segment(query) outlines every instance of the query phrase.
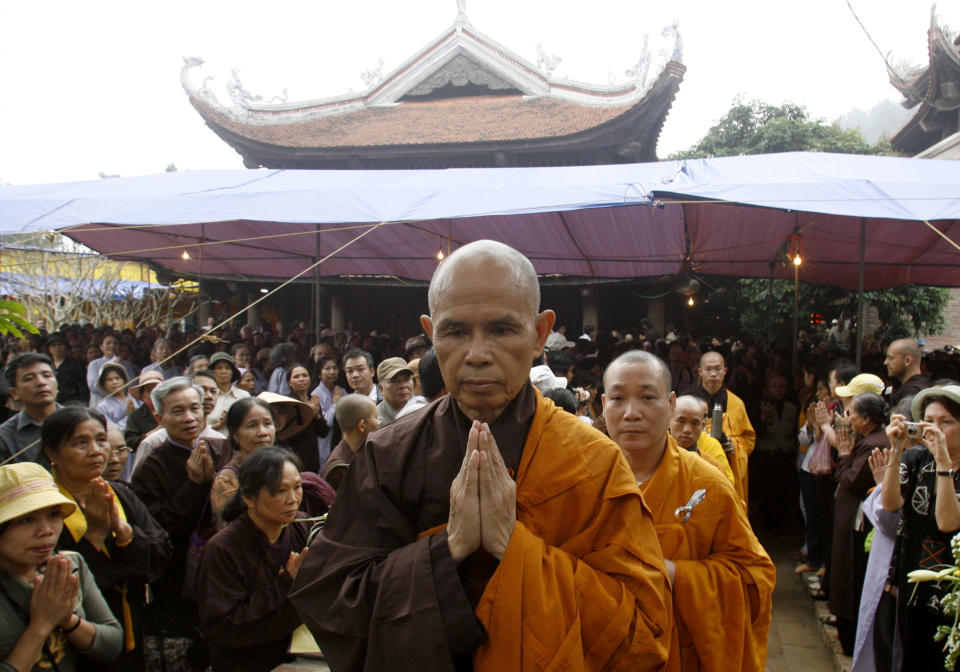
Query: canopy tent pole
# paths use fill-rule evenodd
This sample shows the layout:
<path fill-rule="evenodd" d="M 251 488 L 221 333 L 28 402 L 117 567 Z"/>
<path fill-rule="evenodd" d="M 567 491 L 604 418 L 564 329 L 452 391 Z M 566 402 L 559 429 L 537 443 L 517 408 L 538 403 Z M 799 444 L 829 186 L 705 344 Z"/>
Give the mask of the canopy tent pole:
<path fill-rule="evenodd" d="M 857 317 L 856 333 L 856 365 L 859 370 L 861 365 L 864 317 L 865 308 L 864 303 L 865 256 L 866 240 L 866 220 L 861 217 L 860 223 L 858 286 Z"/>
<path fill-rule="evenodd" d="M 797 371 L 798 361 L 797 343 L 798 341 L 798 326 L 799 322 L 798 317 L 799 289 L 798 279 L 799 271 L 799 265 L 793 262 L 794 272 L 794 296 L 793 307 L 792 354 L 792 372 L 795 376 Z"/>
<path fill-rule="evenodd" d="M 321 276 L 320 266 L 316 265 L 314 269 L 314 293 L 314 305 L 313 309 L 314 317 L 314 321 L 313 325 L 315 344 L 320 342 L 319 336 L 321 331 L 321 325 L 323 321 L 322 308 L 322 299 Z M 320 226 L 317 224 L 315 237 L 316 241 L 316 246 L 315 259 L 319 260 L 322 256 L 321 249 L 321 233 Z"/>
<path fill-rule="evenodd" d="M 773 337 L 773 313 L 774 299 L 773 295 L 774 289 L 774 280 L 775 260 L 770 260 L 769 265 L 768 296 L 767 299 L 767 341 L 772 343 Z"/>

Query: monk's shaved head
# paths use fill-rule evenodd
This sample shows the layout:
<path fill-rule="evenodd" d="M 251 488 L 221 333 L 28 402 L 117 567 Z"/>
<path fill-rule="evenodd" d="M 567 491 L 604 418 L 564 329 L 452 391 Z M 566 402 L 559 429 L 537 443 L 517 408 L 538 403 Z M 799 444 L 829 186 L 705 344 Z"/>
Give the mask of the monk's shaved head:
<path fill-rule="evenodd" d="M 489 240 L 480 240 L 468 244 L 456 250 L 438 266 L 431 279 L 428 294 L 428 303 L 431 315 L 435 314 L 436 309 L 444 294 L 449 288 L 458 268 L 468 265 L 472 266 L 489 265 L 491 274 L 507 274 L 518 295 L 523 297 L 532 314 L 537 314 L 540 302 L 540 291 L 538 278 L 532 263 L 520 252 L 500 242 Z"/>
<path fill-rule="evenodd" d="M 335 414 L 336 420 L 342 431 L 346 432 L 354 430 L 360 421 L 369 418 L 376 413 L 376 404 L 367 395 L 352 393 L 342 397 L 337 404 Z"/>
<path fill-rule="evenodd" d="M 700 361 L 700 366 L 701 368 L 705 366 L 705 361 L 709 358 L 719 358 L 719 364 L 725 367 L 725 360 L 722 354 L 716 351 L 709 351 L 702 354 Z"/>
<path fill-rule="evenodd" d="M 675 412 L 680 413 L 681 411 L 685 412 L 698 413 L 703 416 L 706 416 L 708 409 L 708 404 L 704 399 L 691 395 L 683 395 L 676 398 L 676 408 Z"/>
<path fill-rule="evenodd" d="M 604 373 L 604 386 L 606 390 L 611 373 L 616 367 L 624 365 L 641 364 L 647 365 L 653 367 L 663 381 L 664 385 L 664 392 L 670 392 L 672 385 L 672 378 L 669 368 L 663 360 L 649 352 L 638 350 L 630 350 L 616 358 L 607 368 Z"/>

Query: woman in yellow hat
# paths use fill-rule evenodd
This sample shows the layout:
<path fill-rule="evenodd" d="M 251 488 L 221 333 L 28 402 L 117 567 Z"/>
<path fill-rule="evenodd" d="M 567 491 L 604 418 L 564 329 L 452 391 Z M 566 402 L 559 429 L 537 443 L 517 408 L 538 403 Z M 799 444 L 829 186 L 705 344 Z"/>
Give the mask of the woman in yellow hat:
<path fill-rule="evenodd" d="M 1 667 L 23 671 L 57 669 L 61 672 L 70 672 L 76 669 L 79 658 L 105 662 L 114 660 L 122 647 L 123 631 L 104 600 L 85 561 L 76 553 L 54 553 L 64 518 L 74 513 L 77 505 L 61 494 L 49 473 L 33 462 L 0 466 L 0 653 Z"/>

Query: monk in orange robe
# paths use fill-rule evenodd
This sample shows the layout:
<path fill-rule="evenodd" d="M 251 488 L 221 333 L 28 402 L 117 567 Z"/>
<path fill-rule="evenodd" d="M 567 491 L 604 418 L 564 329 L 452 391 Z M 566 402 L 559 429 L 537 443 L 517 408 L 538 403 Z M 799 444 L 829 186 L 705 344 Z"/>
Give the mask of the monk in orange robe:
<path fill-rule="evenodd" d="M 552 311 L 539 312 L 539 287 L 533 265 L 517 251 L 498 243 L 483 241 L 462 247 L 439 265 L 429 289 L 430 315 L 421 320 L 432 339 L 448 395 L 370 435 L 345 475 L 323 531 L 309 549 L 290 596 L 319 643 L 332 670 L 486 670 L 491 672 L 535 670 L 663 670 L 670 648 L 673 617 L 667 574 L 651 515 L 616 444 L 546 400 L 529 383 L 530 363 L 542 351 L 554 320 Z"/>
<path fill-rule="evenodd" d="M 674 411 L 669 426 L 669 432 L 680 448 L 696 453 L 710 464 L 720 470 L 733 486 L 735 485 L 734 475 L 721 445 L 717 440 L 702 431 L 706 418 L 706 403 L 702 398 L 691 395 L 683 395 L 676 398 Z"/>
<path fill-rule="evenodd" d="M 724 446 L 730 465 L 735 477 L 735 488 L 744 503 L 748 503 L 748 462 L 756 441 L 756 433 L 749 419 L 743 401 L 724 386 L 727 370 L 723 356 L 719 352 L 711 351 L 703 354 L 701 358 L 699 372 L 701 380 L 701 388 L 698 392 L 708 403 L 709 409 L 705 432 L 712 434 L 712 413 L 715 405 L 719 404 L 722 409 L 722 435 L 721 442 Z"/>
<path fill-rule="evenodd" d="M 753 533 L 739 497 L 722 473 L 693 453 L 680 448 L 666 430 L 675 405 L 669 370 L 663 362 L 648 352 L 631 351 L 614 360 L 604 374 L 603 412 L 610 435 L 620 446 L 653 513 L 658 536 L 672 581 L 675 625 L 668 668 L 685 672 L 735 670 L 762 672 L 765 667 L 768 633 L 771 620 L 773 591 L 776 581 L 775 567 Z"/>

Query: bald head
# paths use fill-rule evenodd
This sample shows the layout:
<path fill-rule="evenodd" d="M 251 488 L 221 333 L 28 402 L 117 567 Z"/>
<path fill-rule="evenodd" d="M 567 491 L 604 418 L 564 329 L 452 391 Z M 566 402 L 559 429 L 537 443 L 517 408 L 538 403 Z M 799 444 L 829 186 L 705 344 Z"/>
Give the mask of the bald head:
<path fill-rule="evenodd" d="M 344 433 L 354 430 L 360 421 L 376 415 L 376 405 L 367 395 L 353 393 L 342 396 L 337 404 L 335 414 L 337 422 Z"/>
<path fill-rule="evenodd" d="M 674 411 L 669 423 L 669 431 L 680 447 L 689 450 L 695 450 L 697 442 L 703 429 L 707 408 L 706 402 L 700 398 L 689 395 L 684 395 L 677 398 Z"/>
<path fill-rule="evenodd" d="M 641 364 L 649 366 L 653 368 L 664 383 L 664 392 L 668 394 L 672 386 L 672 379 L 670 371 L 668 367 L 664 361 L 651 353 L 640 350 L 630 350 L 616 358 L 607 368 L 604 373 L 604 387 L 607 388 L 611 376 L 616 367 L 637 364 Z"/>
<path fill-rule="evenodd" d="M 492 274 L 506 274 L 518 295 L 523 296 L 530 309 L 531 314 L 537 314 L 540 302 L 540 290 L 536 272 L 532 264 L 524 255 L 513 248 L 499 242 L 490 240 L 478 240 L 457 249 L 438 266 L 432 277 L 428 292 L 428 303 L 431 315 L 435 314 L 436 309 L 445 292 L 449 291 L 451 285 L 459 270 L 465 267 L 474 268 L 482 267 Z"/>
<path fill-rule="evenodd" d="M 727 371 L 724 358 L 721 354 L 715 351 L 710 351 L 703 354 L 700 359 L 699 373 L 702 386 L 709 394 L 713 395 L 717 393 L 723 385 Z"/>
<path fill-rule="evenodd" d="M 708 405 L 706 401 L 699 397 L 691 395 L 683 395 L 676 398 L 676 411 L 679 412 L 682 410 L 686 413 L 694 414 L 699 413 L 701 417 L 705 417 L 708 411 Z"/>
<path fill-rule="evenodd" d="M 921 373 L 922 352 L 916 340 L 910 339 L 899 339 L 892 342 L 888 347 L 884 363 L 888 374 L 892 378 L 904 382 L 914 376 Z"/>

